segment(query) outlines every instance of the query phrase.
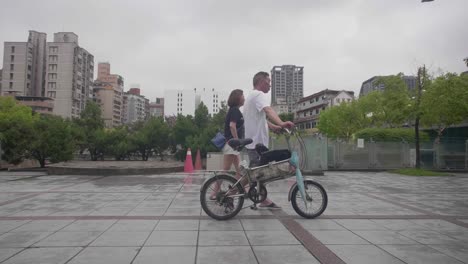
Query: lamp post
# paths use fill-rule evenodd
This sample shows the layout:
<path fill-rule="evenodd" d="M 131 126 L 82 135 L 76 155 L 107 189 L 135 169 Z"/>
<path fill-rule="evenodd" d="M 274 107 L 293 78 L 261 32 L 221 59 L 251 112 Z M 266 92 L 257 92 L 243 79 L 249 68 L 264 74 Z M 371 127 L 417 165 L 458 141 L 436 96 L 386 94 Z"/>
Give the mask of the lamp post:
<path fill-rule="evenodd" d="M 420 167 L 420 138 L 419 131 L 420 113 L 421 115 L 420 107 L 422 92 L 424 88 L 426 75 L 426 71 L 425 64 L 423 67 L 419 67 L 418 69 L 418 73 L 417 77 L 418 81 L 416 99 L 416 107 L 415 128 L 415 142 L 416 158 L 416 162 L 415 166 L 418 170 Z"/>

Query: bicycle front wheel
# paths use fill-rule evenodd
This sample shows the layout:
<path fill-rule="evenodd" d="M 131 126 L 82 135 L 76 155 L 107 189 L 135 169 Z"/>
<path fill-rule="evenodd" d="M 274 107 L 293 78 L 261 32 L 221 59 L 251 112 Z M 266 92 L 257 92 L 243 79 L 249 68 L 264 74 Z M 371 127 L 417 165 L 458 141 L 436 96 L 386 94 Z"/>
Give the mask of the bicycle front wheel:
<path fill-rule="evenodd" d="M 238 213 L 242 208 L 244 201 L 244 190 L 240 183 L 236 184 L 237 180 L 233 177 L 229 175 L 216 175 L 208 180 L 201 188 L 200 199 L 201 205 L 206 214 L 217 220 L 226 220 L 231 218 L 238 214 Z"/>
<path fill-rule="evenodd" d="M 324 188 L 318 183 L 311 180 L 304 180 L 305 194 L 305 202 L 299 190 L 299 188 L 296 184 L 291 194 L 291 202 L 294 209 L 300 216 L 311 219 L 320 216 L 325 210 L 327 206 L 328 200 L 327 194 Z"/>

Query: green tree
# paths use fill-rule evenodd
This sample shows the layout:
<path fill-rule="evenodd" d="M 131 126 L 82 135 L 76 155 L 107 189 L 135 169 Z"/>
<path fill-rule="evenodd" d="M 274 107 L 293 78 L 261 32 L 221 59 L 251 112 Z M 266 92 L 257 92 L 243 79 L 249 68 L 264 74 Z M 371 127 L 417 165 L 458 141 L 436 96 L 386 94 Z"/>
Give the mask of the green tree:
<path fill-rule="evenodd" d="M 132 142 L 136 150 L 142 155 L 142 160 L 147 160 L 154 150 L 162 159 L 164 151 L 169 147 L 169 135 L 170 133 L 169 128 L 162 118 L 150 118 L 143 126 L 140 130 L 136 131 L 131 137 Z"/>
<path fill-rule="evenodd" d="M 194 119 L 195 125 L 199 128 L 197 129 L 202 129 L 206 127 L 209 123 L 211 118 L 209 114 L 208 109 L 204 104 L 202 101 L 198 106 L 195 111 L 195 115 Z"/>
<path fill-rule="evenodd" d="M 130 140 L 129 132 L 127 126 L 122 126 L 116 128 L 110 129 L 105 131 L 106 136 L 105 143 L 106 141 L 105 153 L 112 156 L 117 160 L 123 160 L 129 156 L 130 152 L 132 152 L 134 148 Z"/>
<path fill-rule="evenodd" d="M 455 73 L 447 73 L 435 79 L 429 86 L 424 93 L 421 100 L 421 121 L 423 125 L 430 127 L 435 127 L 438 134 L 437 140 L 438 141 L 447 127 L 461 123 L 467 119 L 468 115 L 468 75 L 462 75 L 460 76 Z"/>
<path fill-rule="evenodd" d="M 45 162 L 48 158 L 52 162 L 57 162 L 70 160 L 73 158 L 73 154 L 75 147 L 72 139 L 71 126 L 70 122 L 65 121 L 61 117 L 48 115 L 43 115 L 33 121 L 33 133 L 31 141 L 28 148 L 30 155 L 39 162 L 41 167 L 45 168 Z"/>
<path fill-rule="evenodd" d="M 79 136 L 76 138 L 81 138 L 80 145 L 81 150 L 88 150 L 93 161 L 97 160 L 100 156 L 103 160 L 103 154 L 105 146 L 105 141 L 104 122 L 101 116 L 101 111 L 98 105 L 94 102 L 88 101 L 85 108 L 81 113 L 80 118 L 74 120 L 76 124 L 75 128 L 79 128 L 79 132 L 74 133 Z"/>
<path fill-rule="evenodd" d="M 411 111 L 410 106 L 410 98 L 408 92 L 408 88 L 402 78 L 402 74 L 380 77 L 376 84 L 378 85 L 382 85 L 385 87 L 382 93 L 382 98 L 380 102 L 380 108 L 383 120 L 384 125 L 390 127 L 399 127 L 409 121 L 408 117 Z"/>
<path fill-rule="evenodd" d="M 319 119 L 318 129 L 329 137 L 332 138 L 339 138 L 347 140 L 351 139 L 352 135 L 357 131 L 365 127 L 368 123 L 365 116 L 356 101 L 348 103 L 341 103 L 340 105 L 329 108 L 321 112 Z"/>
<path fill-rule="evenodd" d="M 27 151 L 33 136 L 33 123 L 37 116 L 33 114 L 31 108 L 20 104 L 12 97 L 0 96 L 0 140 L 1 148 L 4 152 L 2 158 L 8 162 L 14 164 L 19 164 L 22 160 L 28 156 L 28 152 Z"/>

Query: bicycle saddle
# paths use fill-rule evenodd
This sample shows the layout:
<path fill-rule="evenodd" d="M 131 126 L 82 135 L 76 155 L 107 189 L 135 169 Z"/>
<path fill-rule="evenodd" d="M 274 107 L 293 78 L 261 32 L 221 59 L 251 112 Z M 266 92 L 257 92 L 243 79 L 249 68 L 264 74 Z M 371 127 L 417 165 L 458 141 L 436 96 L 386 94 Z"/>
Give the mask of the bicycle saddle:
<path fill-rule="evenodd" d="M 231 139 L 227 142 L 229 146 L 233 148 L 235 150 L 240 150 L 245 146 L 252 143 L 253 141 L 252 139 L 248 138 L 244 139 Z"/>

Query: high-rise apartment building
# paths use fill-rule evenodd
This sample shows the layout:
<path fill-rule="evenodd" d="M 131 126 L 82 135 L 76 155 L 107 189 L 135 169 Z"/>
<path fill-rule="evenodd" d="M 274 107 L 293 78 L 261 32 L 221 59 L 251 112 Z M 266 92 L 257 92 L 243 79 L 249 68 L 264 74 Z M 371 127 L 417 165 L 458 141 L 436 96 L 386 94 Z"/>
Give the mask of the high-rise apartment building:
<path fill-rule="evenodd" d="M 384 84 L 378 82 L 379 78 L 384 76 L 375 76 L 363 82 L 360 91 L 359 96 L 361 97 L 373 91 L 383 91 L 385 88 Z M 402 79 L 405 83 L 408 89 L 408 91 L 414 91 L 417 86 L 417 78 L 414 76 L 408 76 L 402 75 L 401 77 Z"/>
<path fill-rule="evenodd" d="M 78 45 L 78 37 L 75 33 L 69 32 L 60 32 L 54 34 L 54 42 L 47 42 L 46 49 L 47 53 L 46 68 L 45 96 L 49 97 L 54 99 L 54 108 L 53 113 L 67 118 L 74 117 L 78 117 L 85 107 L 88 100 L 92 100 L 93 91 L 94 61 L 94 56 Z"/>
<path fill-rule="evenodd" d="M 123 124 L 130 124 L 135 122 L 140 121 L 146 120 L 149 116 L 150 107 L 149 100 L 144 97 L 144 96 L 140 94 L 140 88 L 131 88 L 129 91 L 124 93 L 123 100 Z"/>
<path fill-rule="evenodd" d="M 30 30 L 27 42 L 4 42 L 2 81 L 1 87 L 2 87 L 0 95 L 25 96 L 39 96 L 37 97 L 44 96 L 46 65 L 46 47 L 47 35 L 43 33 Z"/>
<path fill-rule="evenodd" d="M 303 71 L 304 67 L 292 65 L 284 65 L 280 66 L 274 66 L 271 71 L 271 104 L 274 109 L 279 113 L 293 113 L 296 102 L 303 98 L 303 89 L 304 85 L 303 78 Z"/>
<path fill-rule="evenodd" d="M 210 89 L 203 88 L 199 89 L 195 88 L 192 90 L 166 90 L 164 96 L 165 103 L 164 106 L 164 114 L 167 116 L 177 115 L 179 114 L 186 115 L 190 115 L 194 116 L 196 109 L 201 102 L 207 107 L 210 115 L 215 114 L 219 112 L 221 106 L 221 102 L 219 94 L 214 88 Z"/>
<path fill-rule="evenodd" d="M 93 96 L 95 101 L 99 104 L 106 127 L 113 127 L 118 126 L 122 124 L 123 100 L 124 80 L 122 76 L 115 74 L 110 74 L 110 64 L 106 62 L 104 63 L 98 63 L 98 74 L 97 79 L 94 83 L 93 90 Z"/>
<path fill-rule="evenodd" d="M 155 117 L 164 117 L 164 98 L 156 98 L 156 100 L 155 102 L 151 102 L 149 106 L 150 106 L 150 116 Z"/>

